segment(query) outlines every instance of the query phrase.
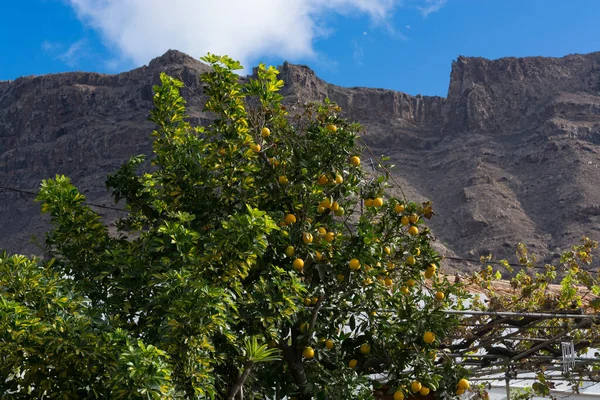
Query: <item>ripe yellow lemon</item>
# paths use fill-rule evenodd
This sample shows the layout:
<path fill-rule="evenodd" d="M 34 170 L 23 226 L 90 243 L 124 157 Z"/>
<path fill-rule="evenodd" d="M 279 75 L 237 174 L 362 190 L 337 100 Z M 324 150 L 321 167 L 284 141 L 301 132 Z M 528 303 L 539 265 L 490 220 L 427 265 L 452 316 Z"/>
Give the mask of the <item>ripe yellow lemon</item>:
<path fill-rule="evenodd" d="M 385 286 L 389 287 L 393 286 L 393 281 L 392 279 L 388 277 L 389 278 L 385 278 L 384 282 Z"/>
<path fill-rule="evenodd" d="M 305 306 L 310 306 L 311 304 L 311 299 L 309 298 L 305 298 L 303 301 Z"/>
<path fill-rule="evenodd" d="M 372 207 L 373 205 L 373 199 L 372 199 L 368 198 L 370 199 L 365 199 L 364 202 L 365 207 Z"/>
<path fill-rule="evenodd" d="M 460 395 L 464 394 L 465 390 L 459 389 L 455 391 L 456 395 Z"/>
<path fill-rule="evenodd" d="M 335 212 L 339 210 L 340 208 L 340 206 L 338 202 L 335 201 L 331 204 L 330 209 Z"/>
<path fill-rule="evenodd" d="M 433 264 L 431 264 L 427 269 L 424 274 L 427 279 L 431 279 L 433 277 L 437 270 L 437 267 Z"/>
<path fill-rule="evenodd" d="M 432 332 L 429 331 L 425 332 L 423 336 L 423 340 L 425 343 L 430 344 L 434 342 L 435 340 L 435 334 Z"/>
<path fill-rule="evenodd" d="M 464 379 L 459 380 L 458 383 L 458 389 L 461 390 L 465 391 L 469 389 L 470 388 L 470 384 L 468 380 L 463 378 Z"/>
<path fill-rule="evenodd" d="M 406 295 L 410 292 L 408 287 L 406 286 L 402 286 L 400 289 L 400 291 L 401 293 Z"/>
<path fill-rule="evenodd" d="M 410 222 L 408 217 L 406 216 L 402 216 L 401 219 L 401 224 L 405 226 L 407 226 L 409 223 Z"/>
<path fill-rule="evenodd" d="M 334 342 L 331 339 L 327 339 L 329 340 L 326 340 L 325 344 L 326 348 L 332 350 L 334 346 Z"/>
<path fill-rule="evenodd" d="M 326 126 L 327 131 L 329 131 L 331 133 L 335 133 L 337 132 L 337 128 L 336 125 L 330 124 Z"/>
<path fill-rule="evenodd" d="M 411 387 L 411 391 L 415 393 L 420 391 L 422 387 L 422 384 L 418 381 L 413 381 L 410 386 Z"/>
<path fill-rule="evenodd" d="M 358 167 L 360 165 L 361 161 L 359 157 L 358 156 L 354 156 L 350 158 L 350 162 L 353 166 Z"/>
<path fill-rule="evenodd" d="M 311 359 L 314 357 L 315 353 L 314 349 L 311 347 L 305 347 L 302 353 L 303 357 L 308 358 L 306 359 Z"/>
<path fill-rule="evenodd" d="M 317 231 L 318 231 L 319 236 L 324 237 L 326 235 L 327 231 L 324 227 L 319 227 Z"/>
<path fill-rule="evenodd" d="M 358 364 L 358 360 L 354 359 L 351 359 L 348 364 L 348 366 L 352 369 L 356 368 L 357 364 Z"/>
<path fill-rule="evenodd" d="M 416 261 L 415 257 L 413 255 L 409 255 L 407 258 L 407 264 L 411 265 L 415 265 Z"/>
<path fill-rule="evenodd" d="M 286 256 L 291 257 L 293 256 L 295 252 L 295 248 L 292 246 L 288 246 L 285 250 L 285 252 Z"/>
<path fill-rule="evenodd" d="M 287 225 L 292 224 L 296 222 L 296 218 L 294 214 L 287 214 L 285 218 L 285 221 Z"/>
<path fill-rule="evenodd" d="M 313 239 L 313 235 L 311 233 L 305 232 L 304 232 L 302 236 L 302 239 L 305 244 L 308 244 L 312 243 Z"/>
<path fill-rule="evenodd" d="M 344 179 L 343 178 L 340 174 L 336 174 L 335 181 L 336 184 L 340 184 L 343 183 Z"/>
<path fill-rule="evenodd" d="M 319 185 L 323 186 L 328 184 L 329 182 L 329 181 L 328 177 L 324 174 L 320 176 L 319 177 L 317 181 Z"/>
<path fill-rule="evenodd" d="M 407 280 L 406 284 L 408 287 L 412 287 L 415 286 L 416 282 L 415 280 L 411 278 L 412 279 Z"/>
<path fill-rule="evenodd" d="M 270 136 L 270 129 L 266 127 L 263 127 L 261 131 L 261 136 L 265 138 L 269 136 Z"/>
<path fill-rule="evenodd" d="M 399 214 L 403 212 L 404 212 L 405 208 L 404 205 L 400 204 L 396 204 L 394 207 L 394 211 Z"/>
<path fill-rule="evenodd" d="M 250 147 L 253 151 L 258 152 L 260 152 L 261 148 L 262 147 L 258 144 L 253 144 L 251 145 L 250 146 Z"/>
<path fill-rule="evenodd" d="M 349 265 L 349 266 L 351 270 L 359 270 L 361 265 L 359 260 L 355 258 L 354 258 L 350 260 Z"/>
<path fill-rule="evenodd" d="M 443 300 L 445 298 L 445 294 L 443 292 L 439 291 L 437 291 L 435 295 L 435 298 L 438 300 Z"/>
<path fill-rule="evenodd" d="M 317 297 L 313 297 L 311 300 L 311 304 L 314 305 L 318 302 L 319 298 Z"/>
<path fill-rule="evenodd" d="M 366 343 L 365 343 L 361 345 L 359 350 L 361 354 L 366 355 L 370 353 L 371 348 L 370 344 Z"/>
<path fill-rule="evenodd" d="M 385 246 L 383 249 L 386 255 L 387 254 L 389 255 L 391 252 L 391 248 L 389 246 Z"/>
<path fill-rule="evenodd" d="M 335 238 L 335 234 L 332 232 L 327 232 L 324 238 L 325 241 L 329 243 L 331 243 Z"/>
<path fill-rule="evenodd" d="M 301 333 L 306 333 L 309 327 L 309 324 L 305 322 L 303 323 L 299 326 L 299 329 Z"/>
<path fill-rule="evenodd" d="M 287 185 L 289 182 L 288 178 L 285 176 L 281 175 L 280 177 L 279 175 L 278 182 L 282 185 Z"/>
<path fill-rule="evenodd" d="M 293 265 L 294 269 L 298 270 L 298 271 L 303 269 L 304 265 L 304 261 L 301 259 L 298 258 L 293 261 Z"/>
<path fill-rule="evenodd" d="M 419 392 L 419 394 L 423 396 L 427 396 L 430 392 L 430 389 L 427 387 L 423 386 Z"/>
<path fill-rule="evenodd" d="M 419 217 L 415 214 L 411 214 L 409 217 L 410 222 L 412 223 L 416 223 L 418 221 Z"/>
<path fill-rule="evenodd" d="M 393 396 L 393 400 L 404 400 L 405 397 L 403 392 L 401 391 L 396 391 Z"/>
<path fill-rule="evenodd" d="M 381 207 L 382 206 L 384 202 L 382 198 L 378 197 L 374 199 L 373 200 L 373 206 L 377 208 Z"/>
<path fill-rule="evenodd" d="M 413 225 L 408 228 L 408 233 L 413 236 L 417 235 L 419 232 L 418 228 L 417 227 Z"/>

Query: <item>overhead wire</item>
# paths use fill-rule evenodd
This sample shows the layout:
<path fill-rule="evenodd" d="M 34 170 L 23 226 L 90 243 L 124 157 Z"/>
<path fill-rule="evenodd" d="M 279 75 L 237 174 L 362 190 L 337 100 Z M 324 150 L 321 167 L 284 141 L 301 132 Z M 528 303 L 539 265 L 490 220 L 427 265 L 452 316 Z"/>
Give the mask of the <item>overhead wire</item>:
<path fill-rule="evenodd" d="M 502 261 L 486 260 L 487 259 L 481 260 L 465 258 L 453 256 L 443 256 L 444 259 L 455 261 L 464 262 L 474 263 L 479 264 L 494 264 L 499 265 L 504 267 L 508 266 L 517 268 L 521 268 L 546 269 L 546 267 L 542 266 L 531 266 L 527 267 L 520 264 L 511 263 Z M 128 212 L 128 210 L 120 208 L 89 202 L 83 202 L 84 205 L 121 212 Z M 0 190 L 4 190 L 18 193 L 33 196 L 37 196 L 36 192 L 0 185 Z"/>
<path fill-rule="evenodd" d="M 128 212 L 128 210 L 120 208 L 109 206 L 94 203 L 88 202 L 83 202 L 82 204 L 89 206 L 105 209 L 117 211 L 122 212 Z M 0 189 L 27 195 L 37 196 L 37 193 L 30 191 L 0 185 Z"/>

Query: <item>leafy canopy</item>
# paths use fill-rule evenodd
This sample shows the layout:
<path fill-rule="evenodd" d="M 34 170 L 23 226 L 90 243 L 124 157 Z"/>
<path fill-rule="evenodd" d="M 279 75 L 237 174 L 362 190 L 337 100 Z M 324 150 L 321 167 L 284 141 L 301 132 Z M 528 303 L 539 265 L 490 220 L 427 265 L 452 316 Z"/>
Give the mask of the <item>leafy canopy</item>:
<path fill-rule="evenodd" d="M 460 320 L 443 312 L 448 307 L 463 307 L 466 292 L 437 271 L 440 257 L 431 247 L 432 236 L 422 220 L 431 217 L 431 206 L 392 197 L 387 174 L 364 170 L 358 146 L 360 127 L 340 117 L 341 108 L 329 101 L 287 110 L 278 91 L 284 86 L 273 67 L 259 66 L 254 77 L 242 85 L 234 71 L 242 67 L 230 58 L 210 55 L 203 58 L 213 69 L 202 76 L 208 98 L 205 107 L 215 118 L 207 127 L 192 127 L 186 118 L 185 102 L 180 93 L 183 83 L 164 74 L 154 90 L 152 169 L 141 173 L 144 156 L 133 157 L 106 181 L 116 202 L 125 201 L 129 214 L 118 222 L 118 235 L 111 235 L 101 217 L 84 204 L 85 197 L 63 175 L 43 182 L 38 198 L 53 224 L 46 241 L 50 262 L 3 254 L 0 258 L 0 336 L 0 375 L 9 377 L 0 383 L 3 398 L 233 398 L 262 399 L 267 398 L 368 399 L 377 391 L 406 396 L 415 391 L 436 391 L 442 396 L 454 397 L 465 370 L 437 351 Z"/>

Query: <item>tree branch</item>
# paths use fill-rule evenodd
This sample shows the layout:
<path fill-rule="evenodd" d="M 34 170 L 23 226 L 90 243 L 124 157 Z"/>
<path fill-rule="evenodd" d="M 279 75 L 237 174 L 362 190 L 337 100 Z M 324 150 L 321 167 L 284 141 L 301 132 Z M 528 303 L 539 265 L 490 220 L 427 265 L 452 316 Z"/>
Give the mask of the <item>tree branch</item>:
<path fill-rule="evenodd" d="M 230 389 L 227 396 L 227 400 L 233 400 L 239 391 L 240 391 L 251 372 L 254 366 L 254 362 L 249 361 L 244 364 L 244 370 Z"/>

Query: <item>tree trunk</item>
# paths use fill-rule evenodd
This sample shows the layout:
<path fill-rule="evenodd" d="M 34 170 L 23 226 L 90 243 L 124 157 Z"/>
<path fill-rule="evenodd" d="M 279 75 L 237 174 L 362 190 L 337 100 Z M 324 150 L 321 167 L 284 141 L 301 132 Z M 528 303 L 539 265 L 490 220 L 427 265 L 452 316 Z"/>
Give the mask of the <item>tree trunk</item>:
<path fill-rule="evenodd" d="M 246 380 L 251 372 L 253 368 L 254 364 L 253 362 L 246 362 L 244 365 L 244 369 L 242 373 L 231 387 L 227 396 L 227 400 L 234 400 L 237 394 L 241 391 Z M 243 393 L 241 399 L 243 400 Z"/>
<path fill-rule="evenodd" d="M 281 348 L 283 352 L 284 359 L 287 363 L 295 383 L 299 386 L 301 390 L 305 387 L 308 382 L 303 366 L 302 359 L 302 352 L 299 348 L 296 338 L 297 334 L 295 328 L 292 331 L 292 345 L 289 346 L 283 342 Z M 301 394 L 298 396 L 302 400 L 308 400 L 312 399 L 312 394 Z"/>

